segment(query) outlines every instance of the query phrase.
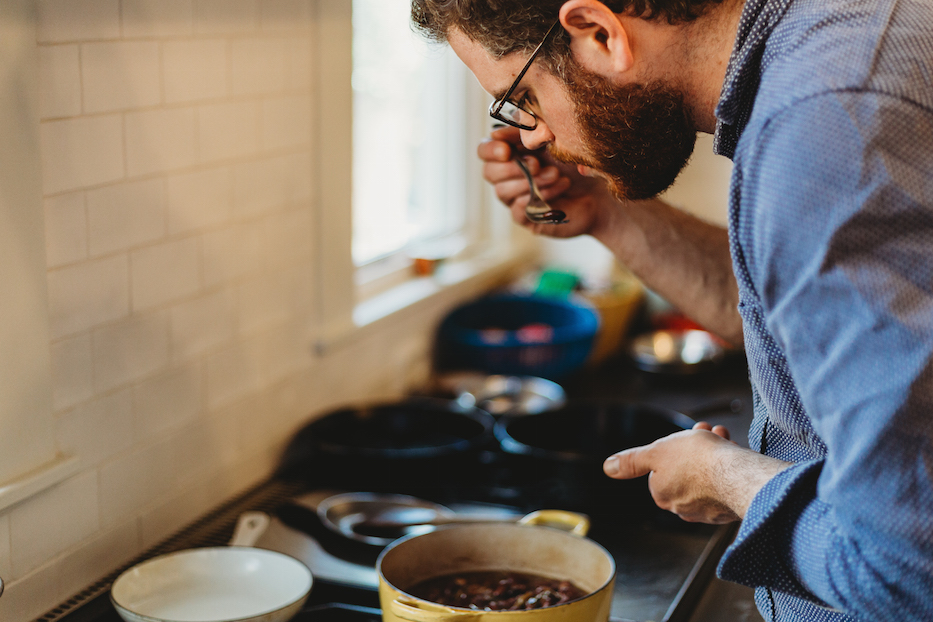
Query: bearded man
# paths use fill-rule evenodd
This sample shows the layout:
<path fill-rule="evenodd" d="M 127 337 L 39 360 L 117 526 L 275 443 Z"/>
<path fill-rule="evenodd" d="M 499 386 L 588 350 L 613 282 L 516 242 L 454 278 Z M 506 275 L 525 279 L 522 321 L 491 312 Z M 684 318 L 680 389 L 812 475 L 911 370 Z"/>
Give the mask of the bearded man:
<path fill-rule="evenodd" d="M 695 428 L 607 458 L 603 470 L 613 478 L 647 475 L 657 504 L 690 521 L 743 521 L 718 570 L 720 577 L 756 587 L 756 603 L 768 620 L 933 620 L 933 4 L 919 0 L 412 0 L 413 22 L 430 38 L 448 43 L 495 99 L 489 112 L 506 125 L 479 147 L 485 175 L 521 223 L 529 189 L 512 157 L 525 158 L 552 205 L 566 214 L 566 224 L 525 224 L 540 234 L 562 237 L 589 234 L 602 242 L 643 281 L 706 327 L 746 349 L 755 401 L 749 451 L 729 441 L 727 431 L 701 423 Z M 728 232 L 689 216 L 653 198 L 672 183 L 692 152 L 697 131 L 715 134 L 715 151 L 734 160 Z"/>

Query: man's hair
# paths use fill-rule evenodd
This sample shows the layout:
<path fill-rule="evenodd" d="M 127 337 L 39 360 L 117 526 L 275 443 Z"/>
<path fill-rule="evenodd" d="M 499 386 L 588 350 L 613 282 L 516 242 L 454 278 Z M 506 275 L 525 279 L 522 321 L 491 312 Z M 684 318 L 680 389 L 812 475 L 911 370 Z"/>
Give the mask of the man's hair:
<path fill-rule="evenodd" d="M 413 25 L 432 41 L 445 42 L 452 29 L 458 29 L 494 56 L 501 57 L 516 51 L 532 49 L 540 43 L 549 28 L 557 19 L 560 8 L 566 0 L 412 0 L 411 13 Z M 601 0 L 613 13 L 629 13 L 647 19 L 663 19 L 672 24 L 689 22 L 700 16 L 709 5 L 717 4 L 723 0 Z M 562 31 L 555 34 L 551 42 L 541 53 L 546 65 L 556 72 L 561 59 L 569 56 L 569 37 Z"/>

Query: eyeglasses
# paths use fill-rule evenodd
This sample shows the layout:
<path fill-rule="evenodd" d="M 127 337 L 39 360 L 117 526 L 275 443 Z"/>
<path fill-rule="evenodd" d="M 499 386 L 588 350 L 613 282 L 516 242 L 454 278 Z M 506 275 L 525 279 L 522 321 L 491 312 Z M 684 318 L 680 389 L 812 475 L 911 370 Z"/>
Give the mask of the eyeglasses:
<path fill-rule="evenodd" d="M 534 113 L 529 110 L 523 102 L 514 102 L 510 100 L 513 93 L 518 87 L 522 79 L 543 47 L 557 29 L 559 23 L 558 19 L 549 29 L 541 42 L 533 52 L 524 67 L 503 97 L 493 102 L 489 108 L 489 113 L 492 118 L 517 128 L 530 131 L 536 128 L 538 121 Z M 531 118 L 533 124 L 522 123 L 521 119 L 523 114 Z"/>

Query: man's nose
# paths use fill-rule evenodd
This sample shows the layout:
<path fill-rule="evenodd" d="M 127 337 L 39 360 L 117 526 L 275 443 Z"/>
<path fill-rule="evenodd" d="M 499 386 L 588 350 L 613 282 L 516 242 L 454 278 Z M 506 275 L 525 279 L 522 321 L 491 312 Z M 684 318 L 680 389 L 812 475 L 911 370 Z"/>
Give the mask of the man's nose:
<path fill-rule="evenodd" d="M 520 133 L 523 145 L 529 150 L 536 150 L 545 146 L 554 140 L 554 136 L 546 125 L 542 120 L 538 119 L 537 125 L 534 130 L 522 130 Z"/>

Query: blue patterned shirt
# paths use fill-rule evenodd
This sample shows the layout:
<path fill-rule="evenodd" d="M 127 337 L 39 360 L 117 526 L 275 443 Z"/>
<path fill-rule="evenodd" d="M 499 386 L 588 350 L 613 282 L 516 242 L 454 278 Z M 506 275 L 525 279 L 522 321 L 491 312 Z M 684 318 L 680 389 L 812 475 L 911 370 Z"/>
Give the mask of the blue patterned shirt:
<path fill-rule="evenodd" d="M 933 3 L 929 0 L 747 0 L 718 108 L 716 151 L 734 159 L 728 227 L 756 409 L 749 442 L 758 451 L 795 464 L 770 481 L 754 498 L 737 537 L 720 562 L 720 577 L 756 587 L 756 601 L 766 620 L 851 621 L 933 620 Z"/>

